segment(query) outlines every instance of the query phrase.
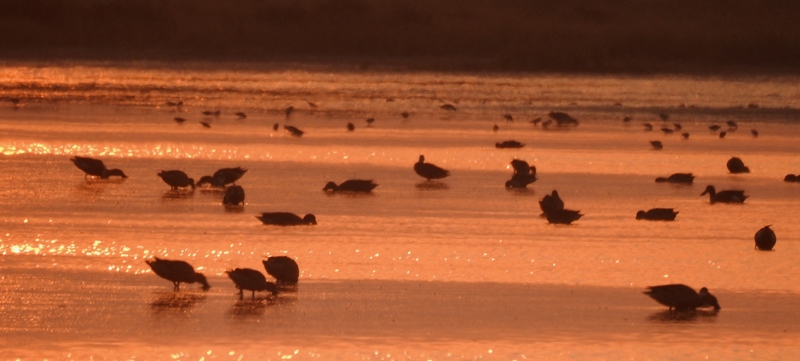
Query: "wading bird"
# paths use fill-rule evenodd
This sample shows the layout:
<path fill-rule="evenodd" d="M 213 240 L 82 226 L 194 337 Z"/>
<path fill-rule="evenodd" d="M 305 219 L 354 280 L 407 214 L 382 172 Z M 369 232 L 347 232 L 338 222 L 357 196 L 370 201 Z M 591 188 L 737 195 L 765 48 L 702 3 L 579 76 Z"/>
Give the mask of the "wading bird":
<path fill-rule="evenodd" d="M 153 260 L 144 261 L 148 264 L 155 274 L 174 283 L 174 291 L 178 291 L 180 283 L 187 283 L 189 284 L 197 282 L 204 286 L 201 288 L 206 292 L 210 287 L 205 277 L 203 274 L 195 272 L 194 268 L 188 262 L 177 260 L 168 260 L 156 258 Z"/>
<path fill-rule="evenodd" d="M 712 307 L 716 310 L 720 309 L 717 299 L 709 293 L 707 288 L 703 287 L 699 293 L 693 290 L 692 288 L 682 284 L 668 284 L 670 285 L 650 286 L 644 293 L 662 305 L 668 306 L 670 310 L 682 311 L 693 310 L 700 307 Z"/>

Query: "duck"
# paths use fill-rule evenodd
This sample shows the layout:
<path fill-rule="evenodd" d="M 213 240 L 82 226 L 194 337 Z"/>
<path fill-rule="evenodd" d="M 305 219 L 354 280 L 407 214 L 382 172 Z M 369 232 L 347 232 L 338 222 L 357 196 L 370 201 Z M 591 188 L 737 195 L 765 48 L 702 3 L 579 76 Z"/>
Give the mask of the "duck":
<path fill-rule="evenodd" d="M 699 194 L 702 195 L 709 194 L 710 203 L 713 204 L 718 202 L 723 203 L 744 203 L 745 199 L 749 197 L 745 195 L 743 190 L 727 190 L 721 191 L 717 193 L 713 185 L 708 185 L 703 193 Z"/>
<path fill-rule="evenodd" d="M 514 173 L 511 179 L 505 183 L 506 188 L 523 188 L 527 187 L 527 185 L 536 181 L 536 168 L 529 165 L 526 161 L 515 159 L 511 160 L 511 164 L 514 169 Z"/>
<path fill-rule="evenodd" d="M 379 185 L 370 180 L 355 179 L 351 179 L 345 181 L 338 185 L 332 181 L 328 182 L 322 190 L 328 192 L 370 192 Z"/>
<path fill-rule="evenodd" d="M 222 204 L 228 206 L 237 206 L 244 205 L 245 195 L 244 189 L 241 186 L 235 185 L 229 187 L 225 189 Z"/>
<path fill-rule="evenodd" d="M 113 176 L 118 176 L 124 178 L 128 178 L 121 169 L 109 169 L 104 165 L 103 161 L 97 159 L 85 157 L 76 156 L 70 159 L 78 168 L 85 172 L 85 176 L 91 176 L 98 177 L 102 179 L 107 179 Z"/>
<path fill-rule="evenodd" d="M 303 131 L 293 126 L 288 125 L 284 125 L 284 129 L 290 132 L 292 136 L 297 137 L 301 137 L 304 133 Z"/>
<path fill-rule="evenodd" d="M 501 143 L 496 143 L 495 147 L 499 149 L 514 148 L 521 148 L 525 146 L 525 144 L 523 144 L 517 141 L 513 140 L 508 140 Z"/>
<path fill-rule="evenodd" d="M 196 282 L 201 284 L 204 291 L 206 291 L 211 288 L 204 275 L 200 273 L 195 272 L 194 268 L 187 262 L 179 260 L 174 260 L 160 259 L 156 257 L 154 260 L 145 260 L 155 274 L 174 283 L 174 291 L 179 291 L 179 287 L 180 283 L 186 283 L 190 284 Z"/>
<path fill-rule="evenodd" d="M 710 294 L 707 288 L 703 287 L 699 293 L 690 287 L 683 284 L 667 284 L 669 285 L 649 286 L 644 293 L 662 305 L 668 306 L 670 310 L 683 311 L 693 310 L 700 307 L 713 307 L 715 311 L 721 309 L 716 297 Z"/>
<path fill-rule="evenodd" d="M 665 182 L 669 183 L 688 184 L 692 184 L 695 177 L 692 173 L 675 173 L 667 177 L 659 177 L 655 179 L 655 182 L 660 182 L 658 183 Z"/>
<path fill-rule="evenodd" d="M 457 111 L 457 109 L 454 105 L 447 103 L 440 106 L 440 108 L 444 110 L 451 111 Z"/>
<path fill-rule="evenodd" d="M 202 186 L 208 184 L 215 187 L 224 187 L 229 184 L 233 184 L 243 176 L 248 170 L 241 167 L 234 168 L 222 168 L 218 170 L 211 176 L 204 176 L 197 182 L 197 186 Z"/>
<path fill-rule="evenodd" d="M 656 140 L 654 141 L 650 141 L 650 143 L 654 150 L 659 150 L 663 149 L 663 145 L 661 141 Z"/>
<path fill-rule="evenodd" d="M 312 214 L 307 214 L 302 218 L 294 213 L 284 212 L 264 212 L 259 216 L 254 216 L 258 219 L 265 225 L 291 226 L 304 225 L 317 225 L 316 217 Z"/>
<path fill-rule="evenodd" d="M 571 125 L 576 126 L 579 124 L 578 120 L 574 118 L 568 114 L 563 112 L 554 112 L 552 111 L 547 115 L 551 118 L 556 121 L 556 122 L 559 127 L 567 125 Z"/>
<path fill-rule="evenodd" d="M 279 291 L 276 285 L 271 282 L 267 282 L 266 277 L 260 272 L 256 270 L 247 268 L 236 268 L 225 272 L 234 283 L 237 289 L 239 289 L 240 300 L 242 300 L 244 290 L 252 291 L 252 299 L 255 300 L 255 291 L 268 291 L 274 296 L 278 295 Z"/>
<path fill-rule="evenodd" d="M 353 123 L 349 122 L 348 122 L 346 126 L 347 130 L 351 132 L 355 130 L 355 127 Z"/>
<path fill-rule="evenodd" d="M 262 261 L 264 267 L 267 273 L 276 279 L 277 285 L 295 285 L 298 283 L 299 273 L 299 267 L 295 260 L 286 256 L 272 256 L 265 260 Z"/>
<path fill-rule="evenodd" d="M 240 112 L 233 113 L 237 116 L 238 119 L 246 119 L 247 117 L 246 113 L 240 111 Z"/>
<path fill-rule="evenodd" d="M 673 221 L 679 212 L 675 212 L 672 208 L 655 208 L 647 211 L 641 210 L 637 212 L 636 217 L 637 220 L 641 220 L 666 221 Z"/>
<path fill-rule="evenodd" d="M 543 212 L 543 216 L 544 215 L 548 214 L 546 213 L 562 210 L 564 209 L 564 203 L 561 199 L 557 191 L 553 190 L 550 194 L 543 197 L 543 199 L 539 201 L 540 207 Z"/>
<path fill-rule="evenodd" d="M 417 163 L 415 163 L 413 168 L 416 173 L 420 176 L 428 180 L 437 179 L 441 179 L 449 176 L 450 172 L 433 164 L 429 163 L 425 163 L 424 155 L 420 155 Z"/>
<path fill-rule="evenodd" d="M 755 241 L 755 248 L 761 250 L 767 251 L 772 250 L 776 243 L 776 236 L 773 230 L 769 228 L 772 225 L 767 225 L 757 231 L 754 237 Z"/>
<path fill-rule="evenodd" d="M 195 189 L 195 184 L 193 179 L 189 177 L 185 172 L 178 170 L 171 170 L 163 171 L 163 170 L 157 174 L 162 180 L 170 186 L 172 190 L 176 190 L 179 188 L 192 187 L 190 188 Z"/>
<path fill-rule="evenodd" d="M 583 215 L 579 213 L 579 211 L 575 210 L 563 209 L 550 211 L 545 213 L 545 216 L 549 223 L 554 224 L 570 224 L 575 221 L 579 220 Z"/>
<path fill-rule="evenodd" d="M 787 182 L 800 182 L 800 175 L 788 174 L 784 177 L 784 181 Z"/>

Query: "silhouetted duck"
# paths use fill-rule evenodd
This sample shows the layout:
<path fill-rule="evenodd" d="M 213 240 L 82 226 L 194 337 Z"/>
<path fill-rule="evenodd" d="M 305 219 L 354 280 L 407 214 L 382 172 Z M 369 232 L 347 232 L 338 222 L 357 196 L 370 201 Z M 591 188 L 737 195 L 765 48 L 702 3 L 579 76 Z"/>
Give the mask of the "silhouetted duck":
<path fill-rule="evenodd" d="M 511 164 L 514 169 L 514 173 L 511 179 L 504 184 L 508 188 L 525 188 L 527 185 L 536 181 L 536 168 L 529 165 L 526 161 L 515 159 L 513 159 Z"/>
<path fill-rule="evenodd" d="M 764 227 L 757 231 L 754 237 L 756 249 L 763 250 L 767 251 L 772 250 L 776 243 L 776 236 L 773 230 L 769 229 L 769 225 Z"/>
<path fill-rule="evenodd" d="M 85 157 L 76 156 L 70 159 L 78 168 L 85 172 L 85 176 L 94 176 L 102 179 L 106 179 L 112 176 L 118 176 L 124 178 L 128 177 L 119 169 L 107 169 L 103 162 L 101 160 Z"/>
<path fill-rule="evenodd" d="M 521 148 L 525 146 L 525 144 L 523 144 L 517 141 L 513 140 L 508 140 L 501 143 L 496 143 L 496 148 L 502 149 L 509 148 Z"/>
<path fill-rule="evenodd" d="M 370 180 L 352 179 L 351 180 L 347 180 L 338 185 L 333 182 L 328 182 L 322 190 L 328 192 L 370 192 L 379 185 Z"/>
<path fill-rule="evenodd" d="M 800 182 L 800 175 L 788 174 L 787 174 L 784 179 L 785 182 Z"/>
<path fill-rule="evenodd" d="M 559 209 L 561 210 L 556 210 L 545 212 L 545 216 L 549 223 L 554 224 L 570 224 L 575 221 L 579 220 L 583 215 L 578 212 L 580 211 L 565 209 Z"/>
<path fill-rule="evenodd" d="M 424 155 L 420 155 L 418 162 L 414 164 L 413 170 L 420 176 L 427 179 L 427 180 L 444 178 L 450 175 L 449 171 L 430 163 L 425 163 Z"/>
<path fill-rule="evenodd" d="M 222 168 L 218 170 L 211 176 L 204 176 L 195 184 L 198 186 L 202 186 L 208 184 L 215 187 L 223 187 L 229 184 L 235 184 L 235 181 L 239 180 L 248 170 L 241 167 L 237 167 L 235 168 Z"/>
<path fill-rule="evenodd" d="M 235 206 L 244 205 L 245 195 L 244 189 L 241 186 L 235 185 L 227 188 L 225 190 L 222 203 L 227 206 Z"/>
<path fill-rule="evenodd" d="M 265 225 L 291 226 L 304 225 L 315 225 L 317 224 L 315 216 L 312 214 L 307 214 L 302 218 L 295 214 L 287 212 L 265 212 L 260 215 L 255 217 Z"/>
<path fill-rule="evenodd" d="M 551 118 L 556 121 L 556 122 L 559 127 L 569 125 L 576 126 L 579 124 L 578 120 L 574 118 L 568 114 L 563 112 L 554 112 L 552 111 L 547 115 Z"/>
<path fill-rule="evenodd" d="M 353 130 L 354 132 L 355 127 L 353 123 L 349 122 L 348 121 L 346 128 L 347 126 L 347 130 L 352 132 Z"/>
<path fill-rule="evenodd" d="M 625 116 L 624 118 L 623 116 L 623 123 L 630 123 L 630 122 L 633 118 L 629 116 Z"/>
<path fill-rule="evenodd" d="M 708 185 L 705 190 L 701 195 L 709 194 L 709 200 L 711 204 L 718 203 L 716 202 L 725 203 L 743 203 L 748 196 L 744 195 L 744 190 L 727 190 L 721 191 L 717 193 L 713 185 Z"/>
<path fill-rule="evenodd" d="M 255 291 L 269 291 L 274 297 L 279 293 L 277 286 L 273 283 L 267 281 L 265 276 L 260 272 L 256 270 L 247 268 L 235 268 L 237 269 L 226 271 L 226 273 L 231 280 L 235 283 L 240 295 L 240 300 L 243 300 L 243 291 L 245 290 L 252 291 L 252 299 L 255 300 Z"/>
<path fill-rule="evenodd" d="M 298 283 L 299 275 L 299 268 L 297 262 L 286 256 L 272 256 L 267 259 L 262 261 L 263 264 L 267 273 L 276 279 L 277 285 L 295 285 Z"/>
<path fill-rule="evenodd" d="M 401 113 L 401 116 L 405 119 L 409 118 L 410 117 L 410 113 L 407 111 L 405 111 Z"/>
<path fill-rule="evenodd" d="M 546 213 L 562 210 L 564 209 L 564 204 L 556 190 L 553 190 L 550 195 L 545 195 L 542 200 L 539 201 L 540 207 L 543 212 L 543 216 L 544 215 L 548 214 Z"/>
<path fill-rule="evenodd" d="M 750 168 L 746 167 L 741 159 L 737 157 L 733 157 L 727 161 L 727 167 L 730 173 L 738 174 L 739 173 L 750 173 Z"/>
<path fill-rule="evenodd" d="M 675 173 L 667 177 L 659 177 L 655 179 L 655 182 L 664 182 L 673 183 L 688 184 L 692 184 L 695 177 L 694 177 L 692 173 Z"/>
<path fill-rule="evenodd" d="M 290 132 L 292 136 L 297 137 L 301 137 L 304 133 L 303 131 L 293 126 L 287 125 L 286 126 L 285 124 L 284 129 Z"/>
<path fill-rule="evenodd" d="M 194 180 L 188 176 L 185 172 L 178 170 L 169 170 L 167 171 L 162 171 L 157 174 L 162 180 L 170 186 L 172 190 L 177 190 L 178 188 L 191 187 L 193 190 L 195 187 Z"/>
<path fill-rule="evenodd" d="M 720 307 L 716 298 L 708 292 L 707 288 L 703 287 L 699 293 L 693 290 L 692 288 L 682 284 L 668 284 L 670 285 L 650 286 L 644 293 L 661 304 L 669 307 L 670 310 L 682 311 L 693 310 L 700 307 L 714 307 L 715 310 L 719 310 Z"/>
<path fill-rule="evenodd" d="M 659 150 L 663 149 L 663 145 L 662 142 L 655 140 L 657 141 L 650 141 L 650 143 L 654 150 Z"/>
<path fill-rule="evenodd" d="M 655 208 L 647 211 L 646 212 L 642 210 L 638 211 L 636 215 L 636 219 L 640 220 L 667 221 L 673 221 L 678 213 L 670 208 Z"/>
<path fill-rule="evenodd" d="M 205 291 L 210 288 L 205 276 L 201 273 L 197 273 L 191 265 L 184 261 L 176 260 L 168 260 L 156 258 L 153 260 L 145 260 L 155 274 L 174 283 L 174 291 L 179 291 L 179 283 L 199 283 L 203 285 L 202 289 Z"/>

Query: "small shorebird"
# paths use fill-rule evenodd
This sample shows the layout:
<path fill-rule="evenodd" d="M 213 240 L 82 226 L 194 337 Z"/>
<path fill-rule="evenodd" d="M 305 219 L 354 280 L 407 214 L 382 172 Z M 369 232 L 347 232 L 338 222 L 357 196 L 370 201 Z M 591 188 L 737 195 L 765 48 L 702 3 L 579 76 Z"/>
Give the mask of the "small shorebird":
<path fill-rule="evenodd" d="M 525 146 L 525 144 L 523 144 L 517 141 L 513 140 L 508 140 L 501 143 L 496 143 L 496 148 L 500 149 L 513 148 L 521 148 Z"/>
<path fill-rule="evenodd" d="M 677 183 L 686 184 L 692 184 L 695 177 L 694 177 L 692 173 L 675 173 L 667 177 L 659 177 L 654 180 L 657 182 Z"/>
<path fill-rule="evenodd" d="M 183 124 L 187 119 L 180 117 L 173 117 L 174 121 L 179 124 Z"/>
<path fill-rule="evenodd" d="M 679 212 L 675 212 L 672 208 L 655 208 L 647 211 L 641 210 L 637 212 L 636 217 L 637 220 L 641 220 L 666 221 L 673 221 Z"/>
<path fill-rule="evenodd" d="M 233 184 L 245 174 L 248 170 L 241 167 L 234 168 L 222 168 L 218 170 L 211 176 L 204 176 L 195 184 L 198 186 L 202 186 L 208 184 L 215 187 L 223 187 L 229 184 Z"/>
<path fill-rule="evenodd" d="M 247 117 L 247 115 L 243 112 L 236 112 L 235 115 L 236 115 L 238 119 L 246 119 Z"/>
<path fill-rule="evenodd" d="M 156 258 L 153 260 L 144 261 L 148 264 L 155 274 L 174 283 L 174 291 L 179 291 L 179 287 L 180 283 L 187 283 L 189 284 L 197 282 L 203 285 L 202 290 L 207 291 L 210 287 L 205 277 L 203 274 L 195 272 L 194 268 L 188 262 L 177 260 L 169 260 Z"/>

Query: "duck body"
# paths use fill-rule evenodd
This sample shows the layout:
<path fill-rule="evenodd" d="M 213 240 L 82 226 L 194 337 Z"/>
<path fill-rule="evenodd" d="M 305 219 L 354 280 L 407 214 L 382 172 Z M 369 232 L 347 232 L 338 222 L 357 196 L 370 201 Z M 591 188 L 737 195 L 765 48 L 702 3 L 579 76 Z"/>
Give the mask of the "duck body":
<path fill-rule="evenodd" d="M 243 293 L 245 290 L 252 291 L 252 299 L 255 300 L 255 292 L 260 291 L 268 291 L 274 296 L 279 293 L 277 286 L 273 283 L 267 281 L 265 276 L 259 271 L 247 268 L 237 268 L 225 272 L 234 283 L 237 289 L 239 289 L 240 299 L 243 299 Z"/>
<path fill-rule="evenodd" d="M 102 179 L 107 179 L 112 176 L 118 176 L 124 178 L 128 177 L 119 169 L 107 169 L 102 160 L 86 157 L 75 156 L 75 157 L 69 159 L 88 176 L 98 177 Z"/>
<path fill-rule="evenodd" d="M 658 177 L 655 181 L 660 183 L 663 182 L 679 184 L 692 184 L 695 177 L 694 177 L 692 173 L 675 173 L 667 177 Z"/>
<path fill-rule="evenodd" d="M 750 173 L 750 168 L 746 167 L 741 159 L 737 157 L 731 157 L 726 164 L 727 167 L 730 173 L 736 174 L 743 173 Z"/>
<path fill-rule="evenodd" d="M 379 185 L 370 180 L 352 179 L 351 180 L 347 180 L 338 185 L 333 182 L 328 182 L 323 189 L 323 191 L 330 192 L 370 192 Z"/>
<path fill-rule="evenodd" d="M 286 130 L 293 136 L 296 137 L 302 137 L 302 136 L 304 133 L 305 132 L 293 126 L 287 125 L 285 125 L 284 128 Z"/>
<path fill-rule="evenodd" d="M 668 221 L 673 221 L 678 213 L 671 208 L 655 208 L 647 211 L 641 210 L 637 212 L 636 219 L 639 220 Z"/>
<path fill-rule="evenodd" d="M 243 176 L 248 170 L 241 167 L 237 167 L 233 168 L 222 168 L 218 170 L 211 176 L 204 176 L 197 182 L 197 186 L 202 186 L 208 184 L 214 187 L 224 187 L 229 184 L 233 184 Z"/>
<path fill-rule="evenodd" d="M 578 212 L 580 211 L 565 209 L 559 209 L 561 210 L 556 210 L 545 212 L 545 216 L 549 223 L 554 224 L 570 224 L 575 221 L 579 220 L 583 215 Z"/>
<path fill-rule="evenodd" d="M 769 228 L 771 226 L 766 226 L 757 231 L 754 238 L 755 242 L 756 249 L 767 251 L 772 250 L 776 243 L 776 236 L 773 230 Z"/>
<path fill-rule="evenodd" d="M 263 212 L 260 216 L 255 216 L 265 225 L 291 226 L 304 225 L 315 225 L 317 224 L 315 216 L 312 214 L 308 214 L 301 218 L 301 217 L 293 213 L 285 212 Z"/>
<path fill-rule="evenodd" d="M 156 275 L 173 282 L 175 291 L 178 291 L 180 283 L 199 283 L 203 285 L 202 289 L 205 291 L 209 289 L 210 287 L 204 275 L 200 273 L 195 272 L 194 268 L 187 262 L 178 260 L 169 260 L 156 258 L 153 260 L 147 260 L 145 261 L 150 267 Z"/>
<path fill-rule="evenodd" d="M 414 164 L 413 170 L 420 176 L 428 180 L 437 179 L 441 179 L 446 177 L 450 175 L 449 171 L 430 163 L 426 163 L 425 160 L 424 155 L 420 155 L 418 162 Z"/>
<path fill-rule="evenodd" d="M 701 195 L 709 194 L 709 201 L 711 204 L 718 203 L 744 203 L 745 199 L 749 197 L 745 195 L 743 190 L 724 190 L 717 193 L 713 185 L 709 185 Z"/>
<path fill-rule="evenodd" d="M 543 216 L 551 212 L 559 211 L 564 209 L 564 202 L 560 197 L 556 190 L 553 190 L 550 195 L 546 195 L 543 199 L 539 201 L 540 207 L 543 212 Z"/>
<path fill-rule="evenodd" d="M 185 172 L 178 170 L 169 170 L 167 171 L 162 171 L 157 174 L 162 180 L 170 186 L 172 190 L 176 190 L 179 188 L 191 187 L 193 189 L 195 188 L 195 184 L 193 179 L 188 177 L 188 176 Z"/>
<path fill-rule="evenodd" d="M 298 283 L 299 275 L 299 266 L 294 260 L 286 256 L 272 256 L 262 262 L 268 274 L 275 278 L 278 285 L 295 285 Z"/>
<path fill-rule="evenodd" d="M 229 187 L 225 189 L 222 204 L 228 206 L 235 206 L 244 205 L 245 195 L 244 189 L 241 186 L 235 185 Z"/>
<path fill-rule="evenodd" d="M 715 311 L 721 308 L 716 298 L 708 292 L 707 288 L 702 288 L 699 293 L 690 287 L 682 284 L 668 284 L 670 285 L 650 286 L 644 293 L 659 303 L 677 311 L 682 311 L 693 310 L 700 307 L 714 307 Z"/>

